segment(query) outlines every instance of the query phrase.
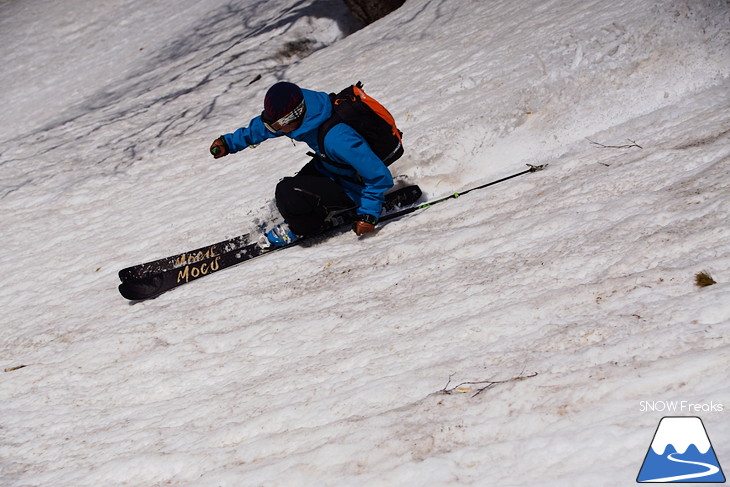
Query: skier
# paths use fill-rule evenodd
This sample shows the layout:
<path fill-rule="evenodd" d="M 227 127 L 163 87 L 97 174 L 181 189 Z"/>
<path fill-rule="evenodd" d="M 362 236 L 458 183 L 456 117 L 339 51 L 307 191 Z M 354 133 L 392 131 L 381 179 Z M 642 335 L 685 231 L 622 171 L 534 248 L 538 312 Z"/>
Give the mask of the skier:
<path fill-rule="evenodd" d="M 267 139 L 284 136 L 307 143 L 315 155 L 294 177 L 286 177 L 279 182 L 275 191 L 276 205 L 285 220 L 266 233 L 272 246 L 282 246 L 302 237 L 319 233 L 326 219 L 334 213 L 354 207 L 357 215 L 352 229 L 358 236 L 374 231 L 380 215 L 385 192 L 394 185 L 390 170 L 373 151 L 363 136 L 345 123 L 338 123 L 326 132 L 323 141 L 324 147 L 319 147 L 319 129 L 333 114 L 333 105 L 328 93 L 303 89 L 291 82 L 277 82 L 266 92 L 262 114 L 252 119 L 249 125 L 215 139 L 209 149 L 216 159 L 258 144 Z"/>

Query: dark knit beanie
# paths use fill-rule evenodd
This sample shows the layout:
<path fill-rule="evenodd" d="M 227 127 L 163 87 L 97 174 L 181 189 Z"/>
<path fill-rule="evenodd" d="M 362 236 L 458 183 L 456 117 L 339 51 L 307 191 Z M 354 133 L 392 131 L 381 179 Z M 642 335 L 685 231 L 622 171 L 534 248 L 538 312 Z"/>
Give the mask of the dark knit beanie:
<path fill-rule="evenodd" d="M 271 87 L 266 94 L 264 102 L 264 113 L 269 120 L 275 121 L 291 113 L 303 100 L 303 94 L 301 89 L 295 84 L 288 82 L 278 82 Z"/>

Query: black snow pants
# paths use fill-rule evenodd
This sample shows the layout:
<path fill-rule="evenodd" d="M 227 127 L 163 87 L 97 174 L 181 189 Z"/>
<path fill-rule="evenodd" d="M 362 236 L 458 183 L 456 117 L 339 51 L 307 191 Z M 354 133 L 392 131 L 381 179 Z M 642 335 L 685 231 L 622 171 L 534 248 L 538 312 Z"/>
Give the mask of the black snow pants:
<path fill-rule="evenodd" d="M 354 208 L 355 204 L 347 195 L 342 187 L 338 184 L 319 172 L 315 167 L 315 161 L 313 160 L 303 167 L 301 171 L 292 177 L 286 177 L 278 183 L 275 193 L 276 205 L 292 232 L 301 236 L 307 236 L 314 235 L 320 232 L 325 220 L 330 214 L 350 208 Z"/>

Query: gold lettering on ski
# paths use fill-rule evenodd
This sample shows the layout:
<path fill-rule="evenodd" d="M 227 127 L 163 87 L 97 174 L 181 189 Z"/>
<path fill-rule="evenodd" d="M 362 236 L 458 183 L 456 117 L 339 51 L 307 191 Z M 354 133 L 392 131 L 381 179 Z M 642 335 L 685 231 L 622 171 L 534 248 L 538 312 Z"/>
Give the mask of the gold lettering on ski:
<path fill-rule="evenodd" d="M 186 283 L 191 279 L 196 279 L 200 277 L 216 271 L 220 269 L 220 256 L 217 256 L 211 263 L 203 262 L 199 264 L 190 264 L 185 266 L 182 270 L 178 271 L 177 282 L 178 284 L 184 281 Z"/>
<path fill-rule="evenodd" d="M 215 255 L 213 246 L 208 248 L 194 253 L 183 253 L 175 260 L 174 264 L 176 267 L 184 265 L 190 265 L 201 261 L 207 259 L 211 258 Z"/>

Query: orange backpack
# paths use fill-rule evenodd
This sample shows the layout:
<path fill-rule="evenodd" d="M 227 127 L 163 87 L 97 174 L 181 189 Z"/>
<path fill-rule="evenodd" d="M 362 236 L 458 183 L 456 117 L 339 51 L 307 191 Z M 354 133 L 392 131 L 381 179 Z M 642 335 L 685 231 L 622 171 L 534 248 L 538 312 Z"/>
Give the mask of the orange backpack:
<path fill-rule="evenodd" d="M 330 98 L 332 102 L 333 110 L 332 116 L 320 126 L 318 134 L 318 144 L 322 156 L 327 157 L 324 142 L 325 135 L 335 124 L 344 123 L 350 126 L 364 138 L 374 153 L 388 166 L 403 155 L 402 132 L 397 128 L 394 118 L 385 107 L 364 92 L 362 82 L 356 84 L 348 87 L 337 94 L 331 93 Z"/>

